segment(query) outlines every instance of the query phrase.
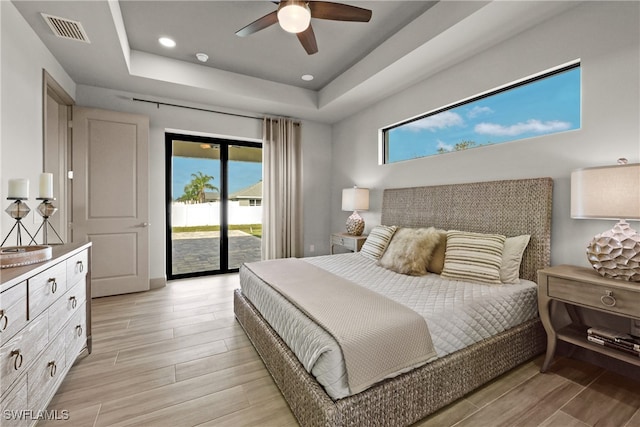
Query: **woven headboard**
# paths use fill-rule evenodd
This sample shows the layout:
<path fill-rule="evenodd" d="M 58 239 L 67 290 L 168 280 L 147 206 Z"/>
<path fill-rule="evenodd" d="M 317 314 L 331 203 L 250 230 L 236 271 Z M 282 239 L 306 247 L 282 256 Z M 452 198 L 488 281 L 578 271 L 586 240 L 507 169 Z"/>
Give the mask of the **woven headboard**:
<path fill-rule="evenodd" d="M 537 271 L 550 265 L 550 248 L 553 182 L 551 178 L 524 179 L 393 189 L 384 189 L 382 207 L 382 224 L 406 227 L 433 227 L 441 229 L 503 234 L 509 237 L 524 234 L 531 234 L 531 239 L 523 256 L 520 272 L 520 277 L 537 282 Z"/>

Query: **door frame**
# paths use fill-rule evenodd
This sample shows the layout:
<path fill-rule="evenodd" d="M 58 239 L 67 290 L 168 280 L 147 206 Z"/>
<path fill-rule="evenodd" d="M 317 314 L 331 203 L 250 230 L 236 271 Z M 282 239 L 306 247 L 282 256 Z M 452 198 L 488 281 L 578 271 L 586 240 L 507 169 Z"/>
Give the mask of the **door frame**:
<path fill-rule="evenodd" d="M 233 145 L 259 148 L 263 148 L 263 143 L 238 139 L 202 136 L 198 135 L 176 133 L 166 131 L 165 136 L 165 178 L 166 234 L 165 252 L 166 256 L 166 274 L 167 280 L 175 280 L 196 277 L 239 272 L 239 268 L 228 268 L 228 251 L 229 247 L 228 232 L 228 198 L 229 194 L 228 187 L 228 163 L 229 159 L 228 148 Z M 173 274 L 172 239 L 172 225 L 171 205 L 173 201 L 172 188 L 173 169 L 172 165 L 173 151 L 172 142 L 177 139 L 189 142 L 204 144 L 220 144 L 220 210 L 220 269 L 177 274 Z"/>
<path fill-rule="evenodd" d="M 54 182 L 58 182 L 58 190 L 55 194 L 58 200 L 56 206 L 58 210 L 53 220 L 56 224 L 57 232 L 65 243 L 71 242 L 68 225 L 72 220 L 72 195 L 68 173 L 71 169 L 71 133 L 69 129 L 69 124 L 72 118 L 72 108 L 75 103 L 73 99 L 47 71 L 43 68 L 42 79 L 43 83 L 42 92 L 43 114 L 42 118 L 43 148 L 43 158 L 42 171 L 54 173 Z M 57 128 L 57 135 L 50 135 L 48 100 L 49 98 L 58 105 Z"/>

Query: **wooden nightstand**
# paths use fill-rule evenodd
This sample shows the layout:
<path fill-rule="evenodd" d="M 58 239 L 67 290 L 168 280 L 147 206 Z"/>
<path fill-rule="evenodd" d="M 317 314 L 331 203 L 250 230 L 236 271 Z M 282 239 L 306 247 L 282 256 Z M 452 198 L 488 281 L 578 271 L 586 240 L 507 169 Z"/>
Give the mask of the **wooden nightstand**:
<path fill-rule="evenodd" d="M 587 330 L 589 326 L 585 325 L 576 307 L 583 307 L 609 313 L 631 319 L 640 319 L 640 283 L 603 278 L 595 270 L 587 268 L 567 265 L 560 265 L 538 271 L 538 303 L 541 320 L 547 334 L 547 353 L 540 372 L 545 372 L 552 361 L 555 353 L 557 340 L 567 342 L 635 365 L 640 367 L 640 358 L 617 350 L 595 344 L 587 341 Z M 556 331 L 551 321 L 550 308 L 552 301 L 564 302 L 573 323 Z"/>
<path fill-rule="evenodd" d="M 366 235 L 359 236 L 355 236 L 344 233 L 333 233 L 330 238 L 330 254 L 333 254 L 334 245 L 342 246 L 347 249 L 353 252 L 358 252 L 362 247 L 367 237 Z"/>

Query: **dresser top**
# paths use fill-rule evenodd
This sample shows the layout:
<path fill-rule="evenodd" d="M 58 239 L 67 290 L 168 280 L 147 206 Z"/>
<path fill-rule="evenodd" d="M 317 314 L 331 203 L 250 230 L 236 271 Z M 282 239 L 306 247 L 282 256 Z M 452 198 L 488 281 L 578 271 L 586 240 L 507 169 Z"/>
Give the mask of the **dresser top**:
<path fill-rule="evenodd" d="M 46 261 L 23 266 L 0 269 L 0 292 L 41 272 L 63 260 L 78 253 L 91 246 L 91 242 L 84 242 L 80 243 L 73 243 L 62 245 L 52 245 L 52 258 Z"/>

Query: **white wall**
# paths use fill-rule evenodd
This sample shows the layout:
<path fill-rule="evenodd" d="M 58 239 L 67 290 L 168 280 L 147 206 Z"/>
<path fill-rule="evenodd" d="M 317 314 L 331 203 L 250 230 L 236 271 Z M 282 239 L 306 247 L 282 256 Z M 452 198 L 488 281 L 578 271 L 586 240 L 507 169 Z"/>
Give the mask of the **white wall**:
<path fill-rule="evenodd" d="M 33 211 L 22 221 L 33 235 L 40 223 L 40 217 L 36 212 L 39 174 L 43 171 L 43 69 L 46 69 L 71 97 L 75 96 L 76 85 L 32 30 L 12 3 L 8 1 L 0 1 L 0 50 L 1 78 L 0 161 L 0 198 L 2 202 L 0 216 L 0 232 L 2 241 L 14 224 L 13 220 L 3 212 L 9 204 L 6 198 L 8 180 L 14 178 L 27 178 L 30 182 L 30 200 L 26 202 Z M 15 245 L 15 231 L 5 245 Z"/>
<path fill-rule="evenodd" d="M 83 85 L 77 85 L 77 105 L 147 115 L 150 119 L 150 142 L 149 147 L 150 191 L 150 276 L 152 281 L 165 277 L 165 231 L 165 130 L 169 129 L 204 133 L 223 137 L 262 140 L 262 122 L 257 120 L 172 107 L 161 106 L 131 101 L 133 97 L 149 99 L 149 96 Z M 330 180 L 329 168 L 331 156 L 331 128 L 327 125 L 306 121 L 302 121 L 303 159 L 304 229 L 305 256 L 317 253 L 328 253 L 329 217 L 326 213 L 330 202 L 328 188 Z M 311 244 L 315 245 L 316 253 L 308 252 Z M 250 112 L 240 112 L 247 115 L 260 115 Z M 199 106 L 215 110 L 216 106 Z M 181 103 L 173 99 L 166 102 Z M 305 197 L 309 193 L 313 197 Z"/>
<path fill-rule="evenodd" d="M 592 220 L 574 220 L 570 218 L 570 174 L 573 169 L 615 163 L 617 158 L 625 157 L 634 163 L 640 161 L 640 111 L 638 98 L 640 67 L 640 4 L 636 2 L 585 2 L 539 25 L 458 64 L 334 125 L 333 130 L 332 230 L 342 230 L 348 213 L 340 211 L 340 189 L 355 185 L 371 188 L 371 211 L 363 213 L 368 228 L 379 223 L 382 188 L 549 176 L 554 179 L 554 202 L 552 224 L 552 264 L 568 263 L 589 266 L 585 254 L 586 244 L 594 235 L 612 227 L 612 222 Z M 582 61 L 582 129 L 575 131 L 402 162 L 388 165 L 378 165 L 378 129 L 385 126 L 576 59 Z"/>

